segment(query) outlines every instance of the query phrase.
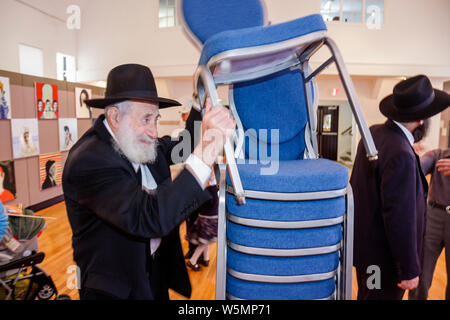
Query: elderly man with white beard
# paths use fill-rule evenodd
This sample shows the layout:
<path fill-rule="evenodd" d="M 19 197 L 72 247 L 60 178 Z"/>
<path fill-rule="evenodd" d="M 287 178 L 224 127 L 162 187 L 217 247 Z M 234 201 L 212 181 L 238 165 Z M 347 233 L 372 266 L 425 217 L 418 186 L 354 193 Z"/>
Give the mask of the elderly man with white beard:
<path fill-rule="evenodd" d="M 212 166 L 234 128 L 235 123 L 228 109 L 221 106 L 212 107 L 208 101 L 202 124 L 202 131 L 199 144 L 187 159 L 180 174 L 172 181 L 169 167 L 179 155 L 172 157 L 172 151 L 178 143 L 167 136 L 158 139 L 157 124 L 159 109 L 179 105 L 176 101 L 159 97 L 151 71 L 145 66 L 130 64 L 116 67 L 108 75 L 107 87 L 104 99 L 86 100 L 89 107 L 104 108 L 105 112 L 72 148 L 67 159 L 63 174 L 63 189 L 69 219 L 73 233 L 72 242 L 80 280 L 78 287 L 81 300 L 114 299 L 169 299 L 168 292 L 170 288 L 185 296 L 190 297 L 191 288 L 181 248 L 178 227 L 186 218 L 210 198 L 210 193 L 204 189 L 212 171 Z M 200 114 L 193 109 L 186 123 L 186 128 L 193 128 L 193 121 L 201 119 Z M 212 140 L 204 138 L 211 135 L 211 130 L 216 134 Z M 187 153 L 192 150 L 182 150 Z"/>

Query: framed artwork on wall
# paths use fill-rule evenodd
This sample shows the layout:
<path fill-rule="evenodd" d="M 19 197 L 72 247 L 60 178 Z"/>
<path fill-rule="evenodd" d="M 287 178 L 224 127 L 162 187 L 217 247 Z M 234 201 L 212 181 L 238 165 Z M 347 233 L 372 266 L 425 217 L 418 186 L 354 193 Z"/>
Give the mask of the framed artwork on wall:
<path fill-rule="evenodd" d="M 59 135 L 60 147 L 60 151 L 66 151 L 70 149 L 74 145 L 78 139 L 78 133 L 77 118 L 61 118 L 58 120 L 59 124 Z"/>
<path fill-rule="evenodd" d="M 84 101 L 87 100 L 91 99 L 92 95 L 92 90 L 88 89 L 80 88 L 75 88 L 75 93 L 76 117 L 79 118 L 91 118 L 91 111 L 90 107 L 87 106 Z"/>
<path fill-rule="evenodd" d="M 57 119 L 59 112 L 58 87 L 55 85 L 40 83 L 36 82 L 35 85 L 36 100 L 36 104 L 38 119 Z"/>
<path fill-rule="evenodd" d="M 14 161 L 11 160 L 7 161 L 0 161 L 0 200 L 2 203 L 6 203 L 15 199 L 16 197 L 16 184 L 15 180 Z"/>
<path fill-rule="evenodd" d="M 9 78 L 1 77 L 0 77 L 0 120 L 11 119 L 11 108 L 10 89 L 10 85 Z"/>
<path fill-rule="evenodd" d="M 39 146 L 38 123 L 38 119 L 12 119 L 11 122 L 12 137 L 13 151 L 13 155 L 14 159 L 23 158 L 38 155 L 39 153 Z"/>
<path fill-rule="evenodd" d="M 43 190 L 60 185 L 61 185 L 62 173 L 62 166 L 61 155 L 58 151 L 58 153 L 53 153 L 41 155 L 39 156 L 40 174 L 40 182 L 41 190 Z"/>

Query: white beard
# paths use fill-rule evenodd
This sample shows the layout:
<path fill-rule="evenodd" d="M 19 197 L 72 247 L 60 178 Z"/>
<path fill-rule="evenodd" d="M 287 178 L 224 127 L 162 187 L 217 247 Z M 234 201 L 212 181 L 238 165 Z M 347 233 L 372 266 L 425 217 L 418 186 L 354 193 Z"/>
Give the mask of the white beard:
<path fill-rule="evenodd" d="M 128 121 L 124 119 L 118 129 L 115 146 L 116 151 L 124 155 L 128 159 L 132 162 L 139 163 L 152 163 L 156 160 L 157 152 L 158 140 L 150 138 L 147 136 L 136 136 L 133 131 L 129 125 Z M 143 140 L 147 142 L 151 142 L 151 146 L 144 145 L 138 140 Z"/>

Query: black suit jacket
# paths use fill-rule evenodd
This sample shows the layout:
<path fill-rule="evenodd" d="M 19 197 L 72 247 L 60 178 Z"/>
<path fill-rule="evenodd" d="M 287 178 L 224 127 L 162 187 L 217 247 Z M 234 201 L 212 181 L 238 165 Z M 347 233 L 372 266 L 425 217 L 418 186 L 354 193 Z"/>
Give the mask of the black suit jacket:
<path fill-rule="evenodd" d="M 51 178 L 47 175 L 45 180 L 44 181 L 42 185 L 42 189 L 46 189 L 51 187 L 56 186 L 56 183 L 50 179 Z"/>
<path fill-rule="evenodd" d="M 172 183 L 169 166 L 172 164 L 171 151 L 177 143 L 166 137 L 159 139 L 158 155 L 155 163 L 148 166 L 158 186 L 156 192 L 149 194 L 142 190 L 140 175 L 136 173 L 131 163 L 113 149 L 112 138 L 103 124 L 103 114 L 71 149 L 63 171 L 63 187 L 69 220 L 73 231 L 73 239 L 74 259 L 81 271 L 81 288 L 97 289 L 123 299 L 151 299 L 158 295 L 153 292 L 149 282 L 150 267 L 151 263 L 149 243 L 149 239 L 163 237 L 158 253 L 164 274 L 159 276 L 163 289 L 171 288 L 186 296 L 190 296 L 191 289 L 179 239 L 178 226 L 195 210 L 210 198 L 208 191 L 202 189 L 192 174 L 185 168 Z M 189 121 L 197 118 L 191 116 Z"/>
<path fill-rule="evenodd" d="M 385 124 L 372 126 L 370 130 L 379 153 L 379 160 L 370 163 L 366 156 L 366 152 L 361 142 L 359 145 L 351 178 L 351 184 L 353 189 L 355 210 L 354 241 L 354 264 L 357 268 L 361 268 L 365 271 L 368 265 L 376 265 L 380 267 L 383 274 L 383 268 L 390 268 L 391 272 L 397 276 L 399 280 L 408 280 L 420 275 L 422 257 L 426 203 L 427 183 L 420 167 L 420 162 L 407 138 L 398 126 L 389 119 Z"/>

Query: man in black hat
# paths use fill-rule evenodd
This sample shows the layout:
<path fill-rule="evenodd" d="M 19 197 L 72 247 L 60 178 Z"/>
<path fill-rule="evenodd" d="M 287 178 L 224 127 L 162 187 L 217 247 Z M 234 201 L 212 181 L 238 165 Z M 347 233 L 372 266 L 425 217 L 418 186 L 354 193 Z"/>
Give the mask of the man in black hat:
<path fill-rule="evenodd" d="M 424 137 L 427 119 L 447 108 L 450 104 L 450 97 L 447 93 L 433 88 L 427 76 L 419 75 L 400 82 L 394 87 L 393 94 L 383 99 L 380 104 L 380 112 L 389 119 L 383 124 L 370 127 L 378 153 L 378 161 L 370 162 L 367 158 L 362 143 L 359 144 L 350 182 L 354 192 L 354 265 L 356 269 L 358 285 L 358 300 L 372 299 L 401 300 L 405 291 L 416 288 L 421 272 L 421 265 L 423 250 L 424 222 L 426 207 L 427 183 L 421 169 L 419 160 L 412 145 Z"/>
<path fill-rule="evenodd" d="M 74 259 L 81 273 L 80 299 L 168 299 L 168 287 L 189 298 L 191 289 L 181 249 L 178 227 L 188 216 L 211 197 L 205 188 L 213 164 L 234 127 L 235 123 L 227 109 L 221 106 L 212 107 L 208 102 L 203 118 L 200 143 L 186 160 L 184 170 L 172 181 L 169 166 L 175 161 L 172 152 L 177 143 L 169 137 L 158 138 L 157 129 L 160 108 L 180 105 L 177 101 L 158 97 L 154 80 L 150 68 L 134 64 L 115 67 L 108 75 L 105 99 L 86 100 L 89 107 L 104 108 L 105 112 L 72 148 L 67 159 L 63 174 L 63 187 L 67 210 L 73 234 Z M 186 127 L 193 127 L 192 122 L 195 118 L 201 118 L 198 112 L 192 111 Z M 203 137 L 208 130 L 214 130 L 216 136 L 207 143 Z"/>

